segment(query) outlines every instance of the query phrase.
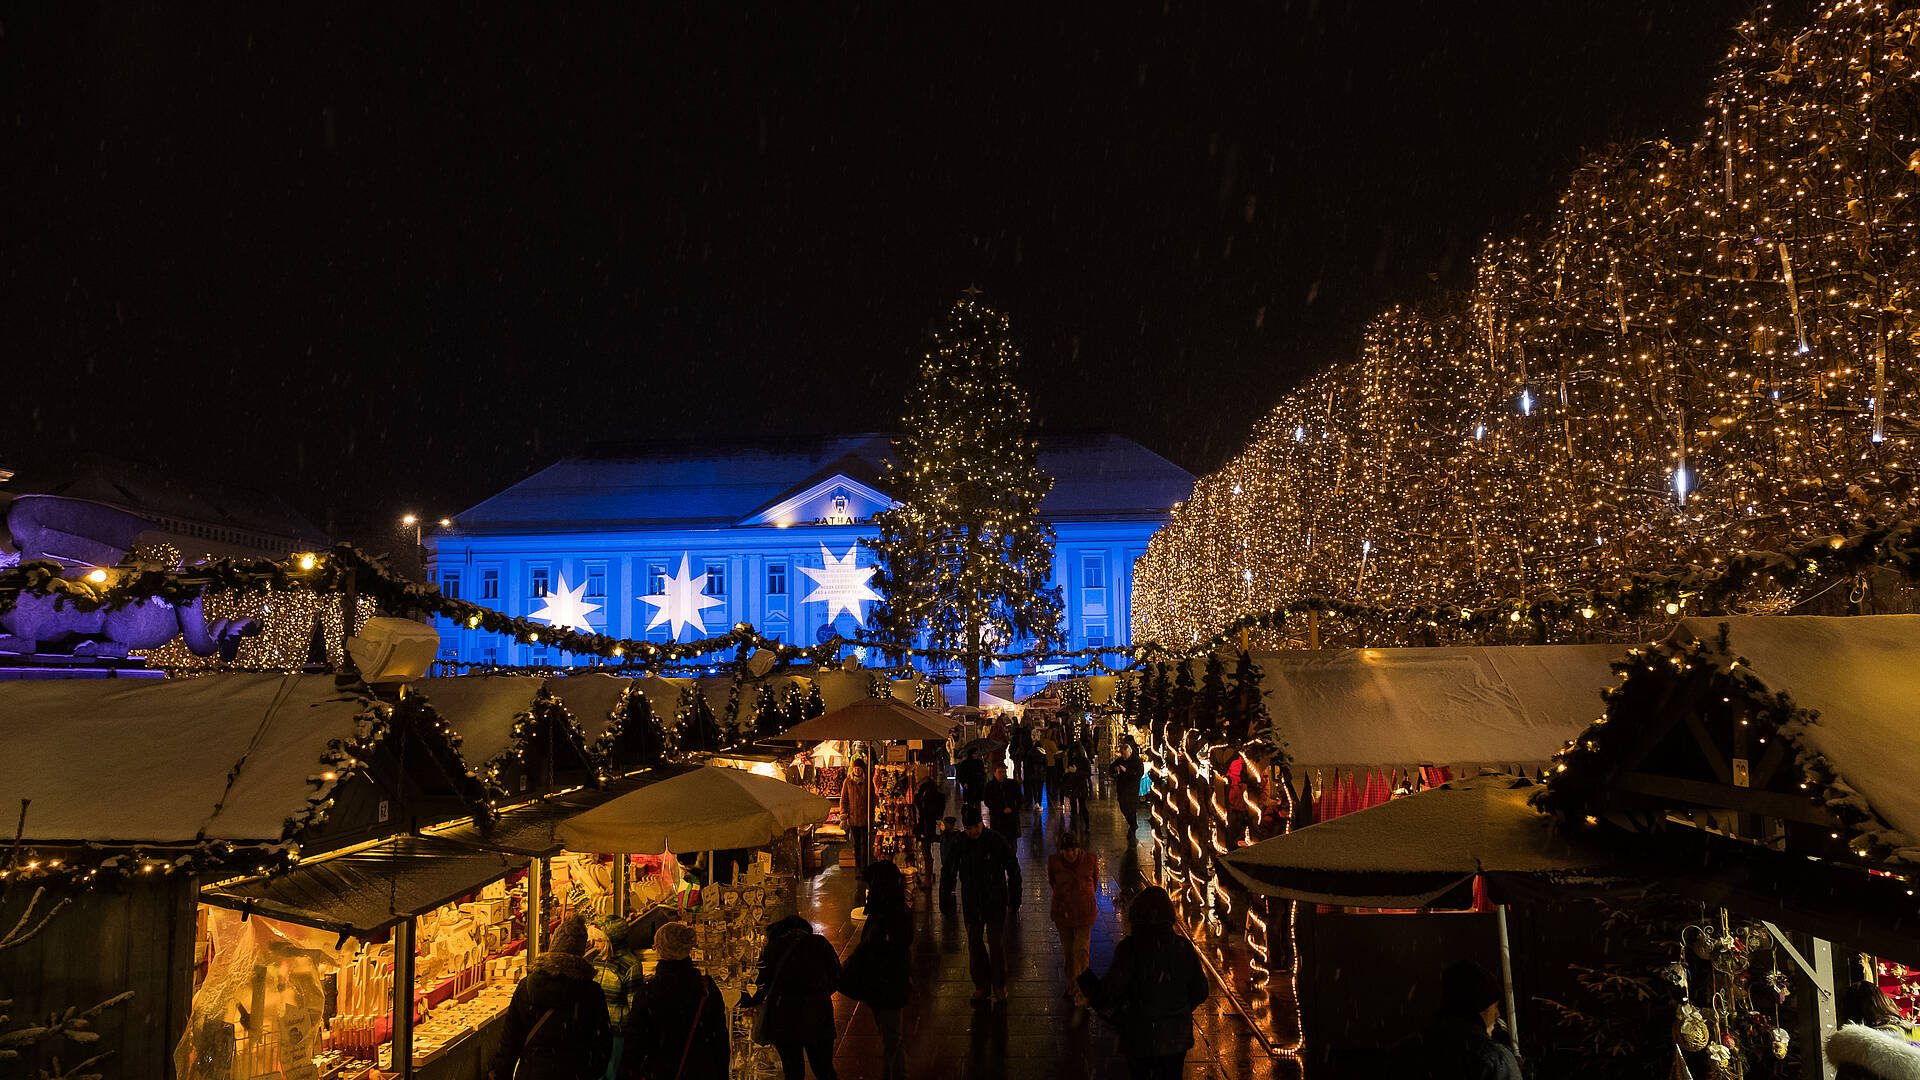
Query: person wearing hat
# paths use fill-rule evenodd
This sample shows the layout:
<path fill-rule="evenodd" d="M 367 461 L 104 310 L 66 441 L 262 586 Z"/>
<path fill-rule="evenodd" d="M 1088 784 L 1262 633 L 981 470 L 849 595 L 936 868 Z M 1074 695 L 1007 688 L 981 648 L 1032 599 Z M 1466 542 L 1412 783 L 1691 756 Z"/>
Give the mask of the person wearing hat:
<path fill-rule="evenodd" d="M 588 944 L 587 959 L 594 965 L 596 982 L 604 994 L 611 1033 L 610 1057 L 605 1074 L 606 1080 L 615 1080 L 625 1072 L 633 1073 L 631 1062 L 623 1064 L 631 1030 L 635 987 L 639 981 L 639 964 L 627 946 L 629 927 L 624 920 L 614 916 L 602 916 L 587 924 Z"/>
<path fill-rule="evenodd" d="M 1096 1007 L 1109 1010 L 1119 1031 L 1118 1049 L 1128 1061 L 1129 1075 L 1138 1080 L 1179 1080 L 1186 1055 L 1194 1044 L 1192 1012 L 1209 997 L 1210 987 L 1198 953 L 1176 927 L 1173 901 L 1164 889 L 1152 885 L 1135 896 L 1128 909 L 1129 935 L 1116 946 L 1108 974 L 1100 978 L 1087 971 L 1080 976 L 1080 987 Z"/>
<path fill-rule="evenodd" d="M 1096 899 L 1098 863 L 1095 854 L 1082 850 L 1075 823 L 1062 828 L 1058 841 L 1058 850 L 1048 858 L 1048 873 L 1052 894 L 1050 915 L 1062 944 L 1067 986 L 1065 995 L 1084 1006 L 1085 1000 L 1077 986 L 1077 978 L 1090 967 L 1090 937 L 1097 910 Z"/>
<path fill-rule="evenodd" d="M 1012 845 L 1002 834 L 982 828 L 980 809 L 971 803 L 962 809 L 962 830 L 942 868 L 942 893 L 951 893 L 957 880 L 969 942 L 969 973 L 974 986 L 972 1001 L 977 1005 L 991 1001 L 998 1006 L 1006 1001 L 1005 932 L 1009 910 L 1017 910 L 1021 899 L 1021 873 Z"/>
<path fill-rule="evenodd" d="M 1471 960 L 1459 960 L 1445 969 L 1441 977 L 1441 1004 L 1434 1021 L 1426 1031 L 1403 1047 L 1403 1059 L 1411 1075 L 1448 1080 L 1520 1080 L 1521 1075 L 1517 1059 L 1508 1047 L 1494 1038 L 1502 995 L 1500 984 L 1479 964 Z"/>
<path fill-rule="evenodd" d="M 660 958 L 653 976 L 647 980 L 642 999 L 646 1021 L 636 1025 L 636 1040 L 646 1044 L 647 1076 L 671 1080 L 727 1080 L 729 1069 L 726 1006 L 718 987 L 690 960 L 696 934 L 685 922 L 674 921 L 663 924 L 656 932 L 653 944 Z"/>
<path fill-rule="evenodd" d="M 577 1080 L 604 1074 L 610 1050 L 608 1017 L 605 997 L 596 981 L 594 966 L 584 958 L 588 935 L 585 921 L 577 914 L 562 922 L 547 949 L 531 962 L 527 975 L 516 987 L 502 1025 L 501 1042 L 487 1068 L 488 1080 Z"/>

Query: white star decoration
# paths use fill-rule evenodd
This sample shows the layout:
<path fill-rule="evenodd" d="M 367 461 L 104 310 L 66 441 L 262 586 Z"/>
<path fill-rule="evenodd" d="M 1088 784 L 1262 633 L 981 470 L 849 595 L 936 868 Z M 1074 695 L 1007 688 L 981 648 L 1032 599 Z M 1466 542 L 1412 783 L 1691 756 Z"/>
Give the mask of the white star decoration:
<path fill-rule="evenodd" d="M 558 580 L 558 590 L 549 592 L 543 599 L 544 608 L 530 614 L 530 618 L 543 621 L 556 628 L 571 628 L 582 633 L 594 633 L 587 616 L 601 608 L 602 604 L 586 602 L 583 598 L 587 587 L 585 583 L 570 591 L 565 576 L 561 574 Z"/>
<path fill-rule="evenodd" d="M 824 566 L 820 569 L 800 567 L 801 572 L 813 579 L 816 589 L 803 602 L 824 601 L 828 606 L 827 618 L 830 622 L 839 610 L 845 610 L 853 616 L 857 624 L 864 626 L 864 612 L 861 601 L 878 601 L 882 599 L 869 585 L 875 570 L 872 566 L 861 568 L 854 565 L 858 546 L 850 549 L 844 558 L 836 558 L 821 544 Z"/>
<path fill-rule="evenodd" d="M 664 591 L 659 594 L 644 595 L 638 598 L 655 606 L 657 610 L 648 626 L 649 630 L 670 622 L 673 637 L 677 641 L 684 627 L 693 626 L 705 629 L 701 613 L 706 608 L 724 603 L 721 598 L 704 595 L 702 589 L 706 580 L 705 572 L 696 578 L 690 573 L 688 556 L 684 555 L 678 576 L 664 578 Z"/>

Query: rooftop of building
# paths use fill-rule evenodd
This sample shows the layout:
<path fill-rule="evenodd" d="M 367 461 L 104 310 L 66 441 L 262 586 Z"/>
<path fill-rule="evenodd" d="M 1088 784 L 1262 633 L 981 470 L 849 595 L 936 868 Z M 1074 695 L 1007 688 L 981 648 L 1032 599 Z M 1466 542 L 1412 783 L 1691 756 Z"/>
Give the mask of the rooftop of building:
<path fill-rule="evenodd" d="M 593 444 L 455 516 L 457 532 L 631 528 L 724 528 L 836 474 L 884 491 L 885 468 L 895 460 L 891 434 L 864 434 L 746 439 L 646 440 Z M 1175 504 L 1190 497 L 1195 478 L 1185 470 L 1128 438 L 1112 434 L 1042 435 L 1038 465 L 1055 482 L 1040 509 L 1048 520 L 1150 520 L 1164 518 Z"/>
<path fill-rule="evenodd" d="M 170 522 L 182 522 L 292 540 L 315 547 L 327 546 L 327 535 L 278 496 L 143 463 L 93 453 L 64 468 L 20 471 L 0 491 L 0 496 L 44 495 L 93 502 L 119 509 L 164 526 Z"/>

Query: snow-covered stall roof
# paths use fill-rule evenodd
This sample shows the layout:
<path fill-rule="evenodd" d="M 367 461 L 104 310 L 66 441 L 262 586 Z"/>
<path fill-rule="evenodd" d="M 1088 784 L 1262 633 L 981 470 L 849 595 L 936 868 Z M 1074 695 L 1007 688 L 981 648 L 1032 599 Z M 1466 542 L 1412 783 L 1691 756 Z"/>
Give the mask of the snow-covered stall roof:
<path fill-rule="evenodd" d="M 1770 690 L 1787 694 L 1795 706 L 1818 713 L 1817 719 L 1785 726 L 1781 731 L 1798 750 L 1822 756 L 1842 783 L 1858 794 L 1885 823 L 1902 834 L 1912 862 L 1920 858 L 1920 787 L 1913 780 L 1913 763 L 1920 758 L 1920 614 L 1840 617 L 1776 616 L 1682 619 L 1669 641 L 1714 643 L 1726 627 L 1728 648 Z"/>
<path fill-rule="evenodd" d="M 612 711 L 635 680 L 629 677 L 621 677 L 598 673 L 588 673 L 554 677 L 547 686 L 566 708 L 590 746 L 600 738 L 610 725 Z"/>
<path fill-rule="evenodd" d="M 41 680 L 0 682 L 0 706 L 9 765 L 0 781 L 0 805 L 18 807 L 20 799 L 31 799 L 24 837 L 36 841 L 187 843 L 200 839 L 263 843 L 278 843 L 335 785 L 322 781 L 330 742 L 353 743 L 366 735 L 377 705 L 362 690 L 342 689 L 332 676 L 221 674 L 182 680 Z"/>
<path fill-rule="evenodd" d="M 462 738 L 461 755 L 471 768 L 482 768 L 512 750 L 516 717 L 531 712 L 545 681 L 542 677 L 489 675 L 428 678 L 411 683 L 414 691 L 425 696 L 430 705 Z"/>
<path fill-rule="evenodd" d="M 1605 709 L 1600 693 L 1615 682 L 1608 665 L 1627 651 L 1619 645 L 1579 645 L 1369 649 L 1330 651 L 1289 651 L 1256 654 L 1275 730 L 1297 767 L 1544 763 Z"/>

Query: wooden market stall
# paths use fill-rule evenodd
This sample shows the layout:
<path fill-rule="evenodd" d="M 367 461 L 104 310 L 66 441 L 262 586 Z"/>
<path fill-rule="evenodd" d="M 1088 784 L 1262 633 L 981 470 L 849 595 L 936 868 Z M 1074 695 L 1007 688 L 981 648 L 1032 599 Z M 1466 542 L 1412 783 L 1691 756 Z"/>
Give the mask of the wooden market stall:
<path fill-rule="evenodd" d="M 549 689 L 549 678 L 532 676 L 477 675 L 421 679 L 411 684 L 413 692 L 425 698 L 459 736 L 462 755 L 491 788 L 495 802 L 503 805 L 598 781 L 600 772 L 582 734 L 564 705 Z"/>

